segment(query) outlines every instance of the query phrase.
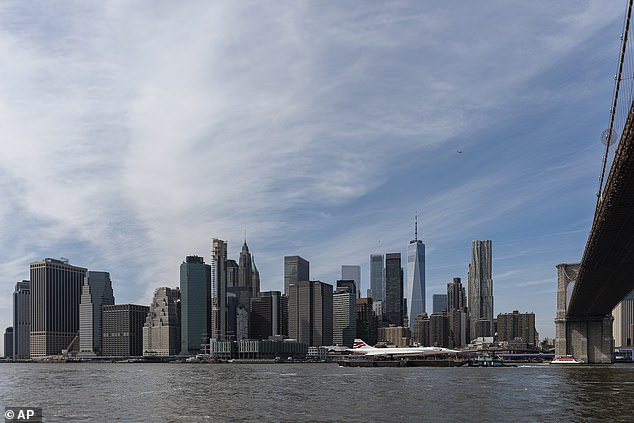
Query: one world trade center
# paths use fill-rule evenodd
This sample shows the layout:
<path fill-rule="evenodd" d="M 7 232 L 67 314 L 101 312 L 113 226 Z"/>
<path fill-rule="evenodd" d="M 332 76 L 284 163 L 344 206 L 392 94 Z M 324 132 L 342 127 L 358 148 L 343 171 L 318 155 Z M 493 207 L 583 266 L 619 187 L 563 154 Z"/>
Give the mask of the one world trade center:
<path fill-rule="evenodd" d="M 419 314 L 425 312 L 425 246 L 423 242 L 418 239 L 417 222 L 417 215 L 415 221 L 415 235 L 414 240 L 410 241 L 407 254 L 408 258 L 407 269 L 407 300 L 408 322 L 410 330 L 413 331 L 414 320 Z"/>

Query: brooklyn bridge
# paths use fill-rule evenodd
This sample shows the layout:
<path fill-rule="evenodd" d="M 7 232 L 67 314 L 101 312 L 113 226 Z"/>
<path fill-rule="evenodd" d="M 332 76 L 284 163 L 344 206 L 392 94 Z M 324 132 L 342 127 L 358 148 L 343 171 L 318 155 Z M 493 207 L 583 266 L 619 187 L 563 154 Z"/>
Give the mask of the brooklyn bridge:
<path fill-rule="evenodd" d="M 571 354 L 587 363 L 612 363 L 613 340 L 612 331 L 612 310 L 634 287 L 634 136 L 633 83 L 634 73 L 631 46 L 632 32 L 630 23 L 633 3 L 630 0 L 622 35 L 622 42 L 609 125 L 602 137 L 606 147 L 593 222 L 581 262 L 572 264 L 558 264 L 557 269 L 558 279 L 555 354 L 559 356 Z M 604 176 L 611 153 L 618 141 L 605 184 Z"/>

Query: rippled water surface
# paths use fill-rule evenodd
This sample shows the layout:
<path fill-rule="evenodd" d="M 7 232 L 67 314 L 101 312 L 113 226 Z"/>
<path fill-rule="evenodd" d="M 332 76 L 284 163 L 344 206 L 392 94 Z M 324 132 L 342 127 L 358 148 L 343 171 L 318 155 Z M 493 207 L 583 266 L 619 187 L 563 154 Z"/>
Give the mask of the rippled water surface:
<path fill-rule="evenodd" d="M 195 364 L 27 363 L 29 364 L 0 364 L 0 406 L 41 406 L 45 422 L 232 422 L 237 421 L 396 422 L 443 421 L 517 422 L 634 422 L 634 365 L 555 367 L 546 365 L 511 368 L 341 368 L 333 364 L 262 364 L 258 365 L 222 364 Z"/>

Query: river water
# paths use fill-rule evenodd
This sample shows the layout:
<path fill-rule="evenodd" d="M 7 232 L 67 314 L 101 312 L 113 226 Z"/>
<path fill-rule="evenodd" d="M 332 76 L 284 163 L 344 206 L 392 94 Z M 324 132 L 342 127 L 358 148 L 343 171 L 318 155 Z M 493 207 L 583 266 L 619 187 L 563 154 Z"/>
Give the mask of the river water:
<path fill-rule="evenodd" d="M 341 368 L 334 364 L 212 364 L 9 363 L 0 365 L 0 409 L 9 406 L 43 407 L 44 422 L 248 422 L 256 421 L 291 422 L 455 422 L 634 422 L 634 365 L 556 367 L 545 365 L 522 366 L 513 368 Z"/>

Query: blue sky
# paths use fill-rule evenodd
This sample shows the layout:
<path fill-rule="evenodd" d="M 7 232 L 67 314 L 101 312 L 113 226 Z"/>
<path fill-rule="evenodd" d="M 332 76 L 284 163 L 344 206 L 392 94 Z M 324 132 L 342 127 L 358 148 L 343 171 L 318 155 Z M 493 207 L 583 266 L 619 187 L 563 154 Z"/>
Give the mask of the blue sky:
<path fill-rule="evenodd" d="M 406 251 L 416 211 L 420 213 L 419 233 L 427 247 L 427 304 L 454 277 L 466 278 L 472 239 L 492 239 L 495 312 L 536 312 L 539 336 L 554 336 L 556 263 L 580 261 L 591 223 L 603 151 L 599 136 L 608 124 L 625 1 L 551 1 L 273 2 L 49 2 L 36 5 L 5 1 L 0 8 L 0 273 L 0 327 L 11 325 L 11 293 L 16 282 L 28 278 L 28 263 L 47 257 L 68 257 L 72 264 L 110 272 L 117 302 L 149 303 L 155 287 L 178 285 L 178 267 L 187 254 L 209 257 L 212 237 L 228 240 L 230 257 L 237 258 L 245 233 L 260 270 L 263 290 L 283 290 L 283 255 L 300 254 L 311 262 L 311 278 L 333 283 L 339 277 L 341 264 L 361 264 L 363 290 L 367 289 L 369 254 Z"/>

